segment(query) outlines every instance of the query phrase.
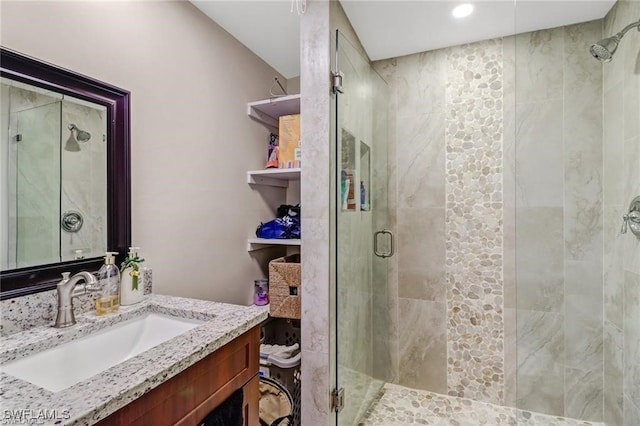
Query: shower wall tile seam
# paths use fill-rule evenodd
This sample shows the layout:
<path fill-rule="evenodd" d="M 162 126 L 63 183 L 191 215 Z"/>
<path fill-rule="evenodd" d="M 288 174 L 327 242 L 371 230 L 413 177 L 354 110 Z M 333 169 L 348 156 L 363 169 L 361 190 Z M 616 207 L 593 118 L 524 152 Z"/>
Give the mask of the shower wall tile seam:
<path fill-rule="evenodd" d="M 524 105 L 533 104 L 544 103 L 554 101 L 562 101 L 564 100 L 564 96 L 560 95 L 561 96 L 552 96 L 541 98 L 532 99 L 520 101 L 513 102 L 515 106 L 520 106 Z"/>
<path fill-rule="evenodd" d="M 598 201 L 603 199 L 604 179 L 604 144 L 603 105 L 604 99 L 602 66 L 588 56 L 574 56 L 576 46 L 602 35 L 602 20 L 593 22 L 563 27 L 563 155 L 564 161 L 563 218 L 564 242 L 563 283 L 564 349 L 561 361 L 563 368 L 563 415 L 570 417 L 579 417 L 598 422 L 603 419 L 604 397 L 604 293 L 603 283 L 604 235 L 603 230 L 604 204 Z M 587 291 L 578 294 L 571 290 L 572 266 L 580 265 L 587 261 L 594 270 L 583 284 L 590 284 L 600 289 L 599 294 Z M 581 132 L 585 128 L 576 125 L 576 118 L 594 128 L 587 136 Z M 588 306 L 599 320 L 599 324 L 591 323 L 583 306 Z M 583 166 L 579 171 L 581 184 L 576 186 L 576 160 L 591 164 L 577 163 Z M 578 203 L 582 210 L 584 217 L 570 208 Z M 597 119 L 589 120 L 584 117 L 593 114 Z M 579 110 L 581 115 L 576 115 L 576 106 L 585 109 Z M 593 191 L 594 195 L 585 193 L 586 188 Z M 580 375 L 579 385 L 576 382 L 576 374 Z M 591 215 L 589 224 L 583 219 Z M 576 398 L 576 392 L 581 393 L 581 398 Z M 582 72 L 577 80 L 577 70 Z M 580 330 L 575 329 L 576 324 L 580 324 Z M 576 343 L 580 346 L 580 350 L 576 350 Z"/>
<path fill-rule="evenodd" d="M 562 308 L 562 314 L 565 321 L 563 321 L 563 339 L 562 370 L 562 400 L 562 414 L 565 415 L 567 410 L 566 399 L 567 379 L 566 374 L 566 338 L 566 274 L 567 248 L 566 250 L 567 234 L 566 207 L 567 203 L 566 169 L 567 151 L 567 138 L 565 125 L 566 115 L 566 97 L 564 93 L 566 86 L 566 73 L 564 72 L 565 56 L 564 41 L 565 31 L 563 30 L 562 50 L 563 54 L 562 62 L 563 66 L 563 78 L 562 85 L 563 89 L 562 104 L 563 111 L 562 112 L 563 121 L 562 132 L 563 176 L 563 200 L 562 204 L 563 216 L 563 260 L 562 275 L 563 279 L 562 286 L 563 301 Z"/>
<path fill-rule="evenodd" d="M 399 303 L 399 266 L 399 254 L 396 254 L 394 260 L 396 267 L 393 271 L 392 280 L 393 285 L 392 302 L 395 305 L 393 323 L 395 325 L 393 337 L 395 340 L 392 346 L 392 368 L 394 383 L 400 383 L 400 353 L 399 330 L 401 326 L 400 322 Z M 397 110 L 398 86 L 396 74 L 398 67 L 396 58 L 396 64 L 394 68 L 392 83 L 393 87 L 393 95 L 396 101 L 392 113 L 394 115 L 392 132 L 395 156 L 394 157 L 393 184 L 392 188 L 395 202 L 393 206 L 394 210 L 393 216 L 395 220 L 394 224 L 395 228 L 393 229 L 394 235 L 398 235 L 399 231 L 398 208 L 398 193 L 399 195 L 397 172 L 399 168 L 399 164 L 397 152 L 397 122 L 399 114 Z"/>
<path fill-rule="evenodd" d="M 502 396 L 498 403 L 503 406 L 507 405 L 507 390 L 508 386 L 507 379 L 507 368 L 509 363 L 505 346 L 507 342 L 506 335 L 507 333 L 504 320 L 506 316 L 505 308 L 506 298 L 506 294 L 505 265 L 508 259 L 504 252 L 506 243 L 504 242 L 508 236 L 508 232 L 505 223 L 505 199 L 508 197 L 504 194 L 505 188 L 505 139 L 505 114 L 507 96 L 505 86 L 508 83 L 506 75 L 508 66 L 505 62 L 505 55 L 506 55 L 504 38 L 502 37 L 500 45 L 501 57 L 501 74 L 502 90 L 501 94 L 502 104 L 502 108 L 500 108 L 500 116 L 502 120 L 501 131 L 502 129 L 501 144 L 501 173 L 500 178 L 502 185 L 501 189 L 502 193 L 501 197 L 502 201 L 500 208 L 501 214 L 501 238 L 502 264 L 500 268 L 500 275 L 502 282 L 502 305 L 500 308 L 503 320 L 502 325 L 502 346 L 499 351 L 499 355 L 502 360 Z"/>
<path fill-rule="evenodd" d="M 600 97 L 601 101 L 600 106 L 602 121 L 601 135 L 602 145 L 602 150 L 601 154 L 602 158 L 602 195 L 601 216 L 603 220 L 602 225 L 603 232 L 602 239 L 602 256 L 603 264 L 602 273 L 600 281 L 601 287 L 601 300 L 603 340 L 602 351 L 602 379 L 601 384 L 602 394 L 601 398 L 602 412 L 602 421 L 605 422 L 606 398 L 606 377 L 606 316 L 605 271 L 604 264 L 605 254 L 605 235 L 604 231 L 605 227 L 604 223 L 605 219 L 605 191 L 607 179 L 606 175 L 607 171 L 605 165 L 606 164 L 605 157 L 606 153 L 605 146 L 605 96 L 604 69 L 600 77 L 601 96 Z M 600 19 L 600 38 L 604 32 L 604 19 Z"/>
<path fill-rule="evenodd" d="M 602 375 L 601 389 L 603 389 L 601 401 L 603 414 L 602 421 L 605 422 L 606 398 L 606 394 L 605 390 L 606 382 L 605 375 L 606 377 L 606 324 L 607 320 L 606 309 L 605 270 L 604 264 L 605 254 L 605 235 L 604 231 L 605 211 L 606 206 L 605 201 L 606 197 L 605 190 L 607 181 L 606 154 L 605 146 L 606 140 L 605 113 L 605 96 L 606 94 L 604 76 L 604 69 L 600 76 L 601 98 L 600 106 L 602 121 L 601 137 L 602 143 L 602 191 L 602 200 L 601 213 L 603 220 L 602 254 L 603 264 L 601 280 L 602 319 L 603 335 Z M 604 18 L 600 20 L 600 37 L 604 32 L 604 25 L 605 23 Z"/>

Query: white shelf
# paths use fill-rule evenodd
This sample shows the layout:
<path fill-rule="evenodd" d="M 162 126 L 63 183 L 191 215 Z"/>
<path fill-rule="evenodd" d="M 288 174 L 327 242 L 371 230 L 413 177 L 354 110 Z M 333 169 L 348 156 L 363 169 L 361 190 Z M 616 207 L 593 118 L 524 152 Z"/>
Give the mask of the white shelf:
<path fill-rule="evenodd" d="M 259 122 L 275 133 L 278 133 L 279 121 L 279 117 L 286 115 L 296 114 L 300 114 L 300 94 L 285 96 L 251 102 L 247 103 L 247 114 L 254 120 Z M 247 172 L 247 180 L 248 184 L 257 185 L 262 185 L 286 188 L 289 186 L 289 181 L 301 180 L 301 168 L 287 169 L 274 169 L 255 170 Z M 247 240 L 247 251 L 252 251 L 275 246 L 301 246 L 301 239 L 273 239 L 251 238 Z"/>
<path fill-rule="evenodd" d="M 247 182 L 250 184 L 271 186 L 284 188 L 288 187 L 289 181 L 296 180 L 300 180 L 301 170 L 300 168 L 283 169 L 273 168 L 272 169 L 256 170 L 247 172 Z"/>
<path fill-rule="evenodd" d="M 285 115 L 297 114 L 300 113 L 300 94 L 295 94 L 286 96 L 252 102 L 247 103 L 247 114 L 252 118 L 270 128 L 277 130 L 279 125 L 279 117 Z"/>
<path fill-rule="evenodd" d="M 276 245 L 287 246 L 301 246 L 301 239 L 275 239 L 253 238 L 249 238 L 247 244 L 247 251 L 252 251 L 261 249 Z"/>

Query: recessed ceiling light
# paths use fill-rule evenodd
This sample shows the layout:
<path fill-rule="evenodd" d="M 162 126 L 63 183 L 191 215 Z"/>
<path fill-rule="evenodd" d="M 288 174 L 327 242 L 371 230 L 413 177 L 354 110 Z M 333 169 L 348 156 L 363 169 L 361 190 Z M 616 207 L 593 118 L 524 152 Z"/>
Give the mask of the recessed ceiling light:
<path fill-rule="evenodd" d="M 455 18 L 462 18 L 468 16 L 472 13 L 474 9 L 473 5 L 469 3 L 464 3 L 466 4 L 461 4 L 457 6 L 453 9 L 452 14 Z"/>

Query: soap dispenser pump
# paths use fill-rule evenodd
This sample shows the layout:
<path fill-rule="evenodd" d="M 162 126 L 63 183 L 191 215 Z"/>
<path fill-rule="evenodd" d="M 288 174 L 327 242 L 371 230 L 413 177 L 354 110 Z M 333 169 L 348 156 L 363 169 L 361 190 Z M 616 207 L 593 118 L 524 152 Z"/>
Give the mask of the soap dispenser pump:
<path fill-rule="evenodd" d="M 143 269 L 139 264 L 145 261 L 138 254 L 140 247 L 130 247 L 128 255 L 125 259 L 121 266 L 121 305 L 130 305 L 142 301 L 144 294 Z"/>
<path fill-rule="evenodd" d="M 120 304 L 120 273 L 119 269 L 115 263 L 115 256 L 118 252 L 105 252 L 105 262 L 99 270 L 98 273 L 99 295 L 96 301 L 96 315 L 101 315 L 118 311 Z"/>

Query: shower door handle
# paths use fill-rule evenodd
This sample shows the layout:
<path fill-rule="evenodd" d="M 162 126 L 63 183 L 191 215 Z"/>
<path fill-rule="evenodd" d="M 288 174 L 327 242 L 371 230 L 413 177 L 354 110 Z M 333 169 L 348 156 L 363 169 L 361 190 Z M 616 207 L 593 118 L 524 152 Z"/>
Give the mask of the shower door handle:
<path fill-rule="evenodd" d="M 386 258 L 390 257 L 394 255 L 394 238 L 393 233 L 389 230 L 381 230 L 383 231 L 378 231 L 374 233 L 374 254 L 379 257 Z M 389 235 L 389 251 L 385 252 L 381 252 L 378 247 L 379 235 Z"/>

